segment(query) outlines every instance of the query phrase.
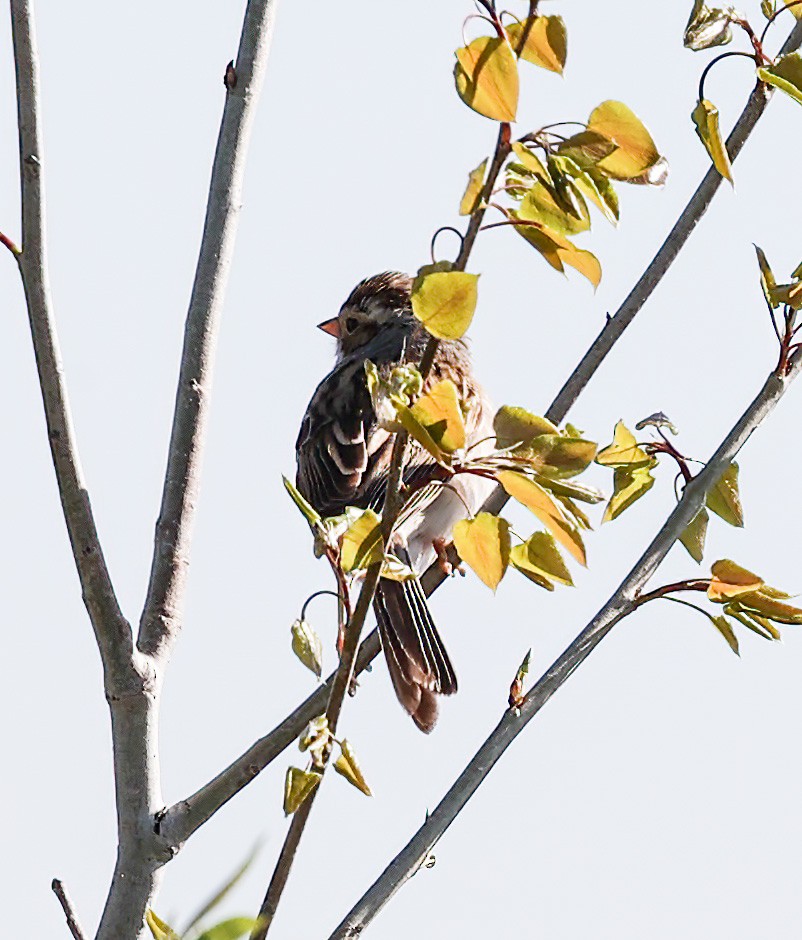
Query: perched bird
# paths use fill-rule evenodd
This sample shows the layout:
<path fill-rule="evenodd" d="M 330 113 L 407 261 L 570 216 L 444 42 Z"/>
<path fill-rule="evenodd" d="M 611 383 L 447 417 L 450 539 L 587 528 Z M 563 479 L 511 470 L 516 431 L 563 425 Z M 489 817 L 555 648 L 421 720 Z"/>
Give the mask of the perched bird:
<path fill-rule="evenodd" d="M 379 425 L 366 383 L 365 362 L 370 359 L 384 378 L 400 363 L 419 363 L 428 335 L 413 315 L 410 297 L 413 279 L 399 272 L 385 272 L 359 282 L 343 305 L 338 316 L 318 325 L 337 340 L 337 364 L 318 386 L 305 412 L 297 442 L 297 488 L 323 516 L 339 515 L 348 505 L 382 511 L 394 435 Z M 456 693 L 457 681 L 452 664 L 433 622 L 419 579 L 400 581 L 381 578 L 374 602 L 381 640 L 396 695 L 417 726 L 427 734 L 434 728 L 438 714 L 437 696 Z M 435 485 L 419 490 L 399 518 L 391 548 L 396 555 L 419 574 L 438 556 L 437 547 L 450 540 L 454 522 L 477 510 L 492 489 L 494 483 L 478 476 L 459 474 L 446 487 Z M 461 341 L 442 341 L 423 390 L 444 378 L 453 381 L 465 411 L 466 447 L 475 457 L 492 449 L 492 410 L 474 378 L 467 348 Z M 429 453 L 411 439 L 404 475 L 406 485 L 430 474 L 436 465 Z"/>

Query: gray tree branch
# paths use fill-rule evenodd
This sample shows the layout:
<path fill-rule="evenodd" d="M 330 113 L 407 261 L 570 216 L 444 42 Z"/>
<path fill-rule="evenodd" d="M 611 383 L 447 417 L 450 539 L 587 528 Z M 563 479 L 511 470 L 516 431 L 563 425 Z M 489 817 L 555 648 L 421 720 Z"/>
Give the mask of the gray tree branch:
<path fill-rule="evenodd" d="M 83 595 L 103 662 L 107 692 L 124 683 L 132 649 L 131 630 L 118 605 L 98 536 L 76 444 L 52 306 L 47 263 L 42 129 L 39 68 L 32 0 L 11 0 L 12 43 L 15 57 L 20 166 L 22 249 L 14 253 L 21 274 L 44 409 L 48 438 L 63 512 Z"/>
<path fill-rule="evenodd" d="M 189 558 L 189 549 L 200 482 L 200 471 L 212 384 L 213 363 L 224 294 L 230 268 L 241 201 L 247 147 L 273 32 L 277 0 L 249 0 L 234 70 L 235 82 L 228 92 L 215 155 L 200 251 L 185 328 L 184 342 L 160 513 L 156 526 L 154 553 L 146 601 L 141 620 L 137 645 L 141 651 L 160 655 L 173 641 L 180 628 Z"/>
<path fill-rule="evenodd" d="M 704 504 L 705 496 L 756 429 L 776 406 L 802 368 L 802 357 L 797 351 L 786 376 L 770 375 L 764 386 L 699 474 L 686 486 L 682 498 L 641 557 L 609 600 L 571 644 L 541 677 L 526 696 L 520 709 L 509 709 L 427 820 L 330 936 L 329 940 L 355 940 L 388 902 L 419 868 L 442 836 L 486 778 L 503 753 L 552 696 L 587 658 L 617 623 L 633 611 L 636 599 L 678 538 Z"/>

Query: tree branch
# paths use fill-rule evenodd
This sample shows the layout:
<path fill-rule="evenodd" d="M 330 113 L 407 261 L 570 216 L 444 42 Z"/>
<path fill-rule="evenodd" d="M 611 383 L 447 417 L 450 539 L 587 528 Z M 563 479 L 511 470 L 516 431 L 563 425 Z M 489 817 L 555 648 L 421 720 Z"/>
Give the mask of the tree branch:
<path fill-rule="evenodd" d="M 638 596 L 678 538 L 703 505 L 706 494 L 718 480 L 753 432 L 772 411 L 802 368 L 802 357 L 796 353 L 788 376 L 771 375 L 759 393 L 698 476 L 687 485 L 680 501 L 641 557 L 610 599 L 572 643 L 542 676 L 525 697 L 520 708 L 507 710 L 499 723 L 424 824 L 333 932 L 328 940 L 355 940 L 393 896 L 417 870 L 487 776 L 507 748 L 552 696 L 587 658 L 617 623 L 636 608 Z"/>
<path fill-rule="evenodd" d="M 78 921 L 74 906 L 69 896 L 63 883 L 58 879 L 54 878 L 51 883 L 51 888 L 59 901 L 66 918 L 68 928 L 74 940 L 86 940 L 86 936 L 83 931 Z"/>
<path fill-rule="evenodd" d="M 18 263 L 24 290 L 45 415 L 49 443 L 64 517 L 83 594 L 103 663 L 107 692 L 120 688 L 126 680 L 132 649 L 131 630 L 118 605 L 98 536 L 77 449 L 52 308 L 46 250 L 45 204 L 39 68 L 32 0 L 11 0 L 12 34 L 16 73 L 21 189 L 22 251 L 9 243 Z"/>
<path fill-rule="evenodd" d="M 155 544 L 146 602 L 141 619 L 137 645 L 141 651 L 160 656 L 171 645 L 180 629 L 195 508 L 199 491 L 201 463 L 211 390 L 214 355 L 224 294 L 233 252 L 242 191 L 246 152 L 273 31 L 276 0 L 249 0 L 233 74 L 226 70 L 227 97 L 214 160 L 200 251 L 185 328 L 184 343 L 160 514 L 156 525 Z"/>

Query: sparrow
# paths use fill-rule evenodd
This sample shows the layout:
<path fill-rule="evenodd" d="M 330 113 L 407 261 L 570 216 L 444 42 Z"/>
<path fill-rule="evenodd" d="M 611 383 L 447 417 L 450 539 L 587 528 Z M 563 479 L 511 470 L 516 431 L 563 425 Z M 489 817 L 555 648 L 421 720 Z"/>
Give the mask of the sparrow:
<path fill-rule="evenodd" d="M 304 415 L 296 445 L 298 490 L 322 516 L 340 515 L 348 506 L 382 511 L 395 434 L 381 426 L 374 412 L 365 374 L 365 361 L 372 361 L 384 378 L 398 365 L 419 362 L 429 335 L 413 315 L 411 303 L 412 277 L 398 272 L 384 272 L 359 282 L 336 315 L 318 326 L 337 340 L 336 364 L 315 390 Z M 419 729 L 429 734 L 438 718 L 438 696 L 457 693 L 457 680 L 452 663 L 435 626 L 418 576 L 402 581 L 380 578 L 374 602 L 381 642 L 396 696 Z M 493 488 L 493 482 L 478 476 L 457 474 L 445 485 L 422 487 L 403 510 L 393 533 L 391 551 L 419 575 L 442 553 L 442 546 L 450 540 L 454 523 L 476 512 Z M 457 389 L 466 425 L 466 451 L 477 457 L 493 449 L 492 408 L 474 377 L 466 343 L 461 340 L 441 342 L 423 390 L 442 380 L 451 380 Z M 438 465 L 424 448 L 411 439 L 403 479 L 405 485 L 431 478 Z"/>

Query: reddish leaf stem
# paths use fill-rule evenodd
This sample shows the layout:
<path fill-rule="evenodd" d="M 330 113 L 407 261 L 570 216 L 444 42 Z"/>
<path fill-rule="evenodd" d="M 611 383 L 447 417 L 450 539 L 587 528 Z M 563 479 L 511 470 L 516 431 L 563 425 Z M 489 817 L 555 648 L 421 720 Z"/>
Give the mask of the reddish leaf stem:
<path fill-rule="evenodd" d="M 17 259 L 21 256 L 21 249 L 7 236 L 0 230 L 0 244 L 4 245 Z"/>

